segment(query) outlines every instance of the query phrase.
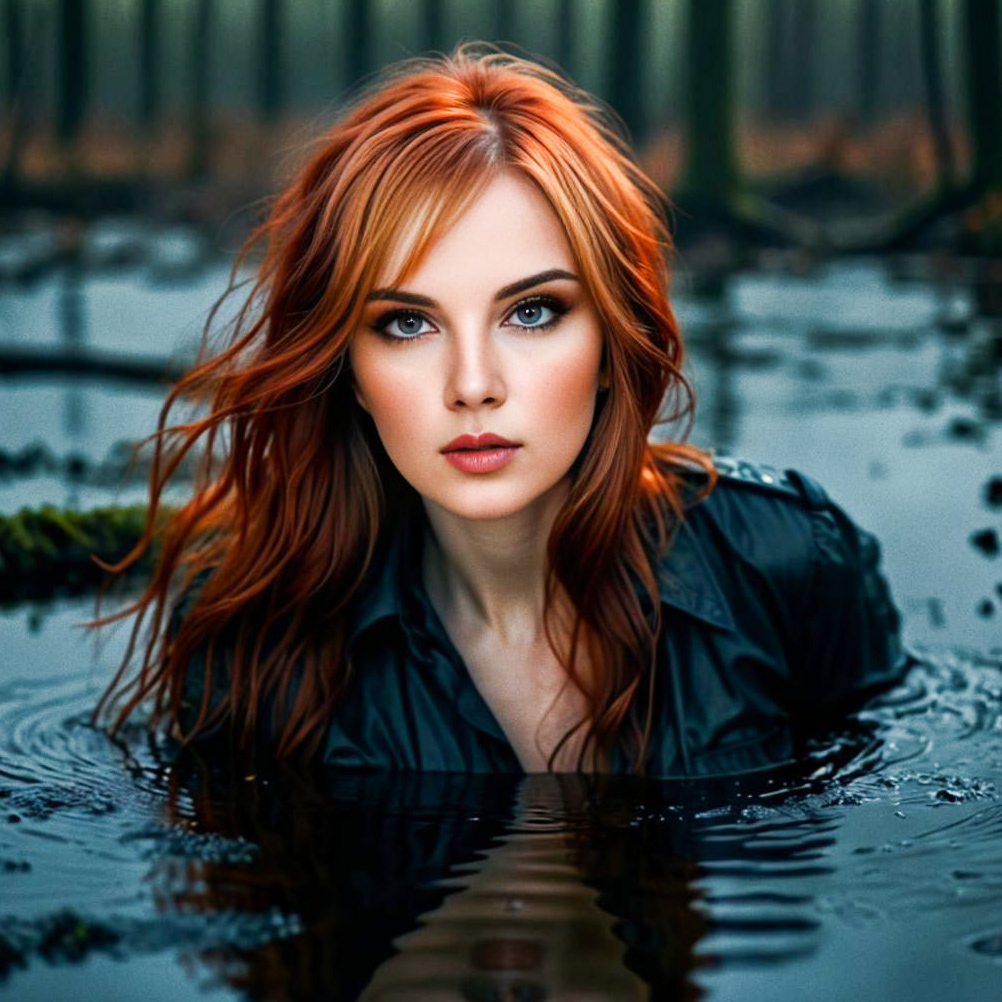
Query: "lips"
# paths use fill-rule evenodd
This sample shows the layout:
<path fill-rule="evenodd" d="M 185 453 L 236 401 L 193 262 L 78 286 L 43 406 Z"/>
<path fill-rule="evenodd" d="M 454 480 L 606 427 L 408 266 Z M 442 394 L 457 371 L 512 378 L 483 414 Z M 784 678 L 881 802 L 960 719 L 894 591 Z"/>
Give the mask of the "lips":
<path fill-rule="evenodd" d="M 507 448 L 517 448 L 520 444 L 491 433 L 485 433 L 478 436 L 462 435 L 456 438 L 446 445 L 440 452 L 445 453 L 457 451 L 476 451 L 488 449 Z"/>

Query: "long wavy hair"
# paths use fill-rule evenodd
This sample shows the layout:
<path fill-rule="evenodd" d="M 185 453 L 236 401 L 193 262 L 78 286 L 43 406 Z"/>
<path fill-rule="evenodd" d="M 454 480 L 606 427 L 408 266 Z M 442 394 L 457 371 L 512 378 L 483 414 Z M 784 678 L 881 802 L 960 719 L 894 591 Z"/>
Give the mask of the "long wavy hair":
<path fill-rule="evenodd" d="M 392 466 L 371 421 L 352 394 L 345 351 L 382 266 L 403 248 L 400 281 L 498 172 L 515 172 L 537 185 L 557 215 L 603 324 L 609 389 L 600 396 L 592 428 L 549 538 L 544 623 L 555 654 L 586 698 L 587 712 L 551 753 L 550 767 L 563 744 L 584 727 L 578 769 L 592 751 L 604 762 L 620 732 L 627 734 L 635 771 L 642 771 L 650 731 L 660 607 L 653 564 L 682 516 L 693 468 L 708 491 L 715 478 L 706 454 L 684 443 L 693 410 L 692 391 L 683 374 L 681 336 L 667 298 L 670 242 L 665 198 L 634 162 L 616 116 L 551 68 L 480 43 L 463 43 L 447 56 L 411 59 L 393 66 L 357 97 L 324 135 L 238 254 L 225 298 L 241 288 L 236 276 L 254 252 L 257 269 L 222 350 L 207 351 L 167 395 L 155 433 L 144 538 L 111 572 L 130 568 L 155 544 L 155 566 L 139 598 L 95 624 L 136 616 L 123 662 L 94 712 L 116 731 L 140 703 L 151 702 L 151 727 L 168 723 L 185 743 L 221 723 L 246 746 L 268 730 L 278 758 L 314 756 L 353 672 L 346 645 L 346 614 L 393 520 L 417 509 L 421 499 Z M 194 490 L 186 504 L 170 510 L 162 502 L 166 487 L 188 454 L 198 457 Z M 192 664 L 204 664 L 201 705 L 183 727 L 181 710 Z M 572 599 L 575 615 L 569 638 L 553 635 L 557 589 Z M 647 437 L 659 418 L 682 428 L 675 441 L 654 443 Z M 180 401 L 194 402 L 196 418 L 171 425 L 169 416 Z M 212 674 L 221 653 L 228 665 L 223 686 Z"/>

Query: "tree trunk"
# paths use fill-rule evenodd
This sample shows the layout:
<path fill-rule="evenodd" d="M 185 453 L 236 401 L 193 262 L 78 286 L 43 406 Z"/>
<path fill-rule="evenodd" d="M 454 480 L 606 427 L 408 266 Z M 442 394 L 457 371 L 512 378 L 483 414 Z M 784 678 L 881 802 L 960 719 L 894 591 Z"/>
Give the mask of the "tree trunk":
<path fill-rule="evenodd" d="M 88 5 L 85 0 L 61 0 L 58 13 L 58 61 L 60 76 L 59 100 L 56 125 L 58 138 L 63 145 L 71 145 L 76 141 L 81 130 L 86 112 L 88 92 L 88 68 L 87 64 L 88 46 Z"/>
<path fill-rule="evenodd" d="M 1000 0 L 965 0 L 964 39 L 967 60 L 968 82 L 967 100 L 972 158 L 970 185 L 973 193 L 979 195 L 990 189 L 1002 186 L 1002 43 L 1000 39 Z"/>
<path fill-rule="evenodd" d="M 558 24 L 557 29 L 557 63 L 565 73 L 572 78 L 576 77 L 576 60 L 575 39 L 577 35 L 577 17 L 578 9 L 576 0 L 560 0 L 557 9 Z"/>
<path fill-rule="evenodd" d="M 649 30 L 649 13 L 646 0 L 630 0 L 630 2 L 610 5 L 611 73 L 608 96 L 609 102 L 623 120 L 635 144 L 645 139 L 643 43 L 645 31 Z"/>
<path fill-rule="evenodd" d="M 686 116 L 686 164 L 683 190 L 717 204 L 728 204 L 735 193 L 737 177 L 734 149 L 734 114 L 732 68 L 732 45 L 733 9 L 731 0 L 688 0 L 688 32 Z"/>
<path fill-rule="evenodd" d="M 934 147 L 939 190 L 951 189 L 955 183 L 955 168 L 946 115 L 939 42 L 942 28 L 940 18 L 939 0 L 921 0 L 919 9 L 922 71 L 926 95 L 926 107 L 929 125 Z"/>
<path fill-rule="evenodd" d="M 445 14 L 443 0 L 424 0 L 422 7 L 422 29 L 423 39 L 422 48 L 424 52 L 438 51 L 442 50 L 445 33 Z"/>
<path fill-rule="evenodd" d="M 279 116 L 283 105 L 282 82 L 282 31 L 281 0 L 261 0 L 259 28 L 257 101 L 259 118 L 266 124 L 272 124 Z"/>
<path fill-rule="evenodd" d="M 494 40 L 500 43 L 512 43 L 515 39 L 516 29 L 515 6 L 514 0 L 494 0 L 493 6 Z"/>
<path fill-rule="evenodd" d="M 872 125 L 877 116 L 880 93 L 880 55 L 883 19 L 882 0 L 861 0 L 861 7 L 859 12 L 857 46 L 857 75 L 859 83 L 858 98 L 858 112 L 861 123 L 866 126 Z"/>
<path fill-rule="evenodd" d="M 798 0 L 793 6 L 793 22 L 791 27 L 790 62 L 790 78 L 789 91 L 791 112 L 800 123 L 807 121 L 813 112 L 814 92 L 814 54 L 817 40 L 816 35 L 817 9 L 815 0 Z"/>
<path fill-rule="evenodd" d="M 765 118 L 772 121 L 785 122 L 789 116 L 789 84 L 787 66 L 789 55 L 788 35 L 786 30 L 789 8 L 787 0 L 769 0 L 765 13 L 766 20 L 764 65 L 762 78 L 764 94 L 763 109 Z"/>
<path fill-rule="evenodd" d="M 161 7 L 160 0 L 142 0 L 139 13 L 139 74 L 138 117 L 141 131 L 148 140 L 155 130 L 159 118 L 161 105 L 159 79 L 160 62 L 159 53 L 159 40 Z"/>
<path fill-rule="evenodd" d="M 347 0 L 345 11 L 347 21 L 345 35 L 347 42 L 347 58 L 348 86 L 353 87 L 371 72 L 372 7 L 369 0 Z"/>
<path fill-rule="evenodd" d="M 209 66 L 211 47 L 211 36 L 213 27 L 212 0 L 195 0 L 195 7 L 191 40 L 191 77 L 189 101 L 189 123 L 191 144 L 190 173 L 196 177 L 202 177 L 208 172 L 210 156 L 210 121 Z"/>
<path fill-rule="evenodd" d="M 5 65 L 4 86 L 4 98 L 9 110 L 13 107 L 19 96 L 24 68 L 23 54 L 24 36 L 23 0 L 5 0 L 3 8 L 3 29 Z"/>
<path fill-rule="evenodd" d="M 4 93 L 3 97 L 7 108 L 7 123 L 3 161 L 0 165 L 0 187 L 15 188 L 17 181 L 26 114 L 27 96 L 26 92 L 23 54 L 25 50 L 24 13 L 21 0 L 5 0 L 2 11 L 5 62 Z"/>

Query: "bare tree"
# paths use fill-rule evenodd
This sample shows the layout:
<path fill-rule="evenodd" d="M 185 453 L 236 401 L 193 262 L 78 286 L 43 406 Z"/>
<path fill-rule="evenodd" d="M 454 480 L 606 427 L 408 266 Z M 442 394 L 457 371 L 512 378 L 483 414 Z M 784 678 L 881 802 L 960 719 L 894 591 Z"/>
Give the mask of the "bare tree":
<path fill-rule="evenodd" d="M 635 142 L 643 141 L 646 124 L 644 114 L 644 37 L 649 28 L 650 16 L 646 0 L 632 0 L 628 3 L 611 5 L 609 9 L 609 36 L 611 43 L 610 76 L 608 95 L 610 103 L 623 120 Z"/>
<path fill-rule="evenodd" d="M 138 106 L 137 110 L 140 127 L 147 139 L 151 136 L 159 119 L 161 99 L 159 82 L 160 66 L 160 52 L 159 47 L 162 9 L 160 0 L 142 0 L 139 11 L 139 73 Z"/>
<path fill-rule="evenodd" d="M 260 0 L 258 52 L 257 104 L 259 116 L 264 123 L 272 123 L 279 117 L 283 103 L 282 46 L 283 38 L 282 0 Z"/>
<path fill-rule="evenodd" d="M 858 91 L 857 105 L 859 117 L 863 124 L 870 126 L 877 117 L 880 94 L 881 48 L 884 18 L 883 0 L 861 0 L 857 25 L 856 49 L 857 63 Z"/>
<path fill-rule="evenodd" d="M 946 114 L 942 69 L 939 45 L 942 29 L 939 0 L 920 0 L 919 17 L 923 79 L 925 91 L 927 116 L 934 146 L 939 190 L 951 189 L 956 184 L 955 167 Z"/>
<path fill-rule="evenodd" d="M 354 85 L 369 74 L 372 68 L 372 4 L 367 0 L 347 0 L 344 7 L 346 21 L 345 32 L 347 57 L 346 65 L 349 87 Z"/>
<path fill-rule="evenodd" d="M 445 19 L 444 0 L 424 0 L 422 7 L 422 31 L 423 37 L 422 48 L 426 51 L 438 51 L 443 47 L 445 34 Z"/>
<path fill-rule="evenodd" d="M 964 44 L 967 68 L 967 99 L 969 128 L 972 152 L 972 168 L 969 182 L 970 192 L 975 198 L 994 188 L 1002 188 L 1002 54 L 1000 0 L 966 0 L 964 7 Z"/>
<path fill-rule="evenodd" d="M 735 194 L 737 178 L 734 148 L 734 109 L 732 73 L 733 11 L 731 0 L 689 0 L 688 10 L 689 40 L 687 58 L 686 162 L 683 187 L 687 193 L 721 204 L 729 203 Z"/>
<path fill-rule="evenodd" d="M 59 139 L 65 145 L 71 145 L 78 139 L 86 113 L 88 98 L 88 52 L 89 4 L 84 0 L 61 0 L 58 11 L 58 39 L 59 97 L 56 128 Z"/>
<path fill-rule="evenodd" d="M 213 13 L 213 0 L 196 0 L 190 30 L 191 72 L 188 111 L 191 136 L 191 149 L 189 165 L 189 172 L 196 177 L 204 176 L 208 172 L 210 155 L 210 122 L 209 64 L 212 45 Z"/>

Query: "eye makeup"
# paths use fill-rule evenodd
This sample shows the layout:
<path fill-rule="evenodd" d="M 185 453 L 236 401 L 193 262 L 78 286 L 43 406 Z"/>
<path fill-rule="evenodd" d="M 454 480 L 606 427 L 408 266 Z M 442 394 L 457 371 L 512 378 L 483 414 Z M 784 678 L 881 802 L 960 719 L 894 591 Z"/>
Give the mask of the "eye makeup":
<path fill-rule="evenodd" d="M 512 306 L 506 315 L 503 326 L 528 332 L 553 328 L 571 308 L 566 302 L 552 294 L 540 294 L 524 298 Z M 399 320 L 410 319 L 432 323 L 421 311 L 413 308 L 395 308 L 380 315 L 372 326 L 373 331 L 390 341 L 395 343 L 416 341 L 435 331 L 421 331 L 410 335 L 390 332 L 390 325 Z M 551 318 L 539 324 L 511 323 L 510 319 L 520 311 L 528 308 L 547 309 L 553 314 Z"/>

